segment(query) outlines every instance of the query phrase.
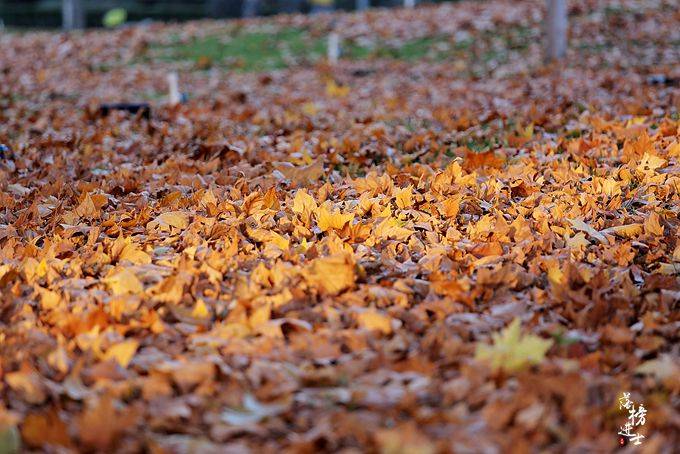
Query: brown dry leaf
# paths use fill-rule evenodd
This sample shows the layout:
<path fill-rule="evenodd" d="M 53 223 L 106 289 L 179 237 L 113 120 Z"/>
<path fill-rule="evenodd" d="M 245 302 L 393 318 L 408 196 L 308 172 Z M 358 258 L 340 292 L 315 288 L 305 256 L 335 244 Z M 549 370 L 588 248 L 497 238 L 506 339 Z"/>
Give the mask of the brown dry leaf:
<path fill-rule="evenodd" d="M 434 454 L 439 451 L 435 442 L 420 430 L 412 423 L 405 423 L 395 428 L 389 429 L 381 429 L 375 435 L 377 443 L 382 454 Z"/>
<path fill-rule="evenodd" d="M 4 379 L 8 386 L 15 391 L 27 402 L 33 404 L 42 404 L 47 398 L 46 390 L 42 382 L 41 376 L 29 365 L 24 363 L 19 371 L 6 373 Z"/>
<path fill-rule="evenodd" d="M 288 162 L 276 163 L 274 164 L 274 168 L 283 174 L 285 177 L 298 185 L 308 184 L 317 180 L 324 174 L 323 162 L 320 159 L 310 164 L 302 166 L 296 166 Z"/>
<path fill-rule="evenodd" d="M 609 244 L 609 240 L 603 235 L 592 227 L 586 223 L 581 219 L 567 219 L 571 226 L 574 230 L 580 231 L 585 233 L 602 244 L 607 245 Z"/>
<path fill-rule="evenodd" d="M 168 230 L 173 227 L 179 229 L 184 229 L 188 227 L 189 223 L 189 217 L 186 213 L 179 211 L 169 211 L 161 214 L 153 220 L 147 225 L 147 229 L 152 229 L 159 228 L 163 230 Z"/>
<path fill-rule="evenodd" d="M 647 235 L 661 236 L 664 234 L 664 230 L 660 223 L 660 218 L 658 214 L 653 211 L 647 218 L 644 223 L 644 230 Z"/>
<path fill-rule="evenodd" d="M 635 370 L 636 373 L 654 376 L 656 379 L 670 390 L 677 393 L 680 389 L 680 365 L 677 359 L 669 354 L 665 354 L 656 359 L 647 361 L 638 366 Z"/>
<path fill-rule="evenodd" d="M 31 448 L 44 448 L 48 446 L 69 448 L 73 448 L 71 439 L 68 434 L 68 427 L 53 408 L 45 413 L 32 413 L 27 415 L 21 426 L 21 432 L 22 438 Z"/>
<path fill-rule="evenodd" d="M 607 234 L 612 234 L 627 238 L 634 238 L 638 236 L 642 233 L 643 228 L 642 224 L 636 223 L 624 225 L 610 227 L 601 231 L 600 233 Z"/>
<path fill-rule="evenodd" d="M 505 164 L 505 158 L 492 150 L 484 152 L 474 152 L 470 150 L 465 150 L 465 156 L 463 162 L 463 167 L 467 170 L 472 170 L 485 167 L 492 168 L 500 168 Z"/>
<path fill-rule="evenodd" d="M 95 219 L 100 217 L 100 211 L 95 204 L 90 194 L 87 194 L 78 206 L 74 211 L 76 215 L 82 218 L 89 219 Z"/>
<path fill-rule="evenodd" d="M 137 424 L 137 415 L 136 410 L 130 408 L 118 409 L 114 407 L 114 399 L 110 396 L 106 395 L 101 397 L 92 405 L 85 409 L 81 414 L 77 416 L 75 421 L 80 441 L 87 447 L 103 452 L 110 451 L 123 433 Z"/>

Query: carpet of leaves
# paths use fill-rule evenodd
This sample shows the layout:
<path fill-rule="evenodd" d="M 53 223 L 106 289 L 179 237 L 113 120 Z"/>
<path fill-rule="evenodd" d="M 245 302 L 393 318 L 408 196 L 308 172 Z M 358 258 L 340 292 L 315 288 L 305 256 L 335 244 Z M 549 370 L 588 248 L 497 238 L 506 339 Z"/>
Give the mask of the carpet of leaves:
<path fill-rule="evenodd" d="M 346 39 L 381 39 L 396 43 L 422 36 L 473 37 L 473 47 L 466 56 L 440 61 L 405 61 L 381 58 L 346 60 L 333 67 L 318 61 L 260 74 L 197 69 L 184 62 L 141 60 L 149 45 L 170 36 L 193 37 L 221 31 L 223 22 L 139 26 L 69 35 L 39 32 L 0 35 L 0 141 L 9 147 L 0 158 L 0 451 L 41 450 L 56 452 L 489 452 L 600 452 L 614 449 L 626 418 L 617 405 L 623 390 L 648 409 L 643 450 L 668 453 L 680 444 L 679 316 L 680 286 L 680 47 L 678 2 L 571 0 L 571 48 L 564 64 L 541 64 L 541 1 L 512 2 L 497 0 L 403 10 L 377 10 L 363 15 L 293 16 L 237 23 L 242 27 L 310 27 L 321 37 L 333 27 Z M 118 112 L 102 118 L 96 108 L 102 101 L 134 101 L 137 93 L 163 93 L 168 70 L 177 70 L 190 101 L 172 108 L 156 100 L 150 120 Z M 506 35 L 520 27 L 529 33 L 526 46 L 508 47 Z"/>

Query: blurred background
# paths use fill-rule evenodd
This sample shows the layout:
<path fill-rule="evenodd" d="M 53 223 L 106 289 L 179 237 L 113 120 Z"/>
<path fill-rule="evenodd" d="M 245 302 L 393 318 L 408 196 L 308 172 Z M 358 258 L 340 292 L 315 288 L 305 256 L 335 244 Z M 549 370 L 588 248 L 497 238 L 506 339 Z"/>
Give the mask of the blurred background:
<path fill-rule="evenodd" d="M 110 21 L 114 21 L 123 13 L 127 21 L 155 20 L 166 21 L 179 21 L 203 18 L 227 18 L 271 15 L 281 13 L 313 13 L 337 9 L 346 10 L 362 9 L 372 7 L 412 6 L 416 3 L 441 3 L 448 0 L 0 0 L 0 19 L 5 26 L 39 28 L 53 28 L 62 27 L 64 10 L 75 24 L 68 24 L 66 28 L 99 27 Z"/>

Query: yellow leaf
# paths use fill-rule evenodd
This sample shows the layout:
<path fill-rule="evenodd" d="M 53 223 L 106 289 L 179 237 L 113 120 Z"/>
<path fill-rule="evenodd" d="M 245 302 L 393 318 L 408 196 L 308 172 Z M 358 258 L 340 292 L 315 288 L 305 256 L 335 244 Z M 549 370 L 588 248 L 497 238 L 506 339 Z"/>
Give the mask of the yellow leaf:
<path fill-rule="evenodd" d="M 524 128 L 518 125 L 517 131 L 519 135 L 523 138 L 527 139 L 531 139 L 533 137 L 534 131 L 534 125 L 535 124 L 531 123 Z"/>
<path fill-rule="evenodd" d="M 187 214 L 183 212 L 177 211 L 164 212 L 148 224 L 148 228 L 153 228 L 158 227 L 164 230 L 170 230 L 171 226 L 180 229 L 185 229 L 189 224 L 189 218 Z"/>
<path fill-rule="evenodd" d="M 660 236 L 664 234 L 664 230 L 663 226 L 661 226 L 660 222 L 660 218 L 658 214 L 653 211 L 649 216 L 644 223 L 644 227 L 645 233 L 651 235 Z"/>
<path fill-rule="evenodd" d="M 591 244 L 586 238 L 584 233 L 580 232 L 572 237 L 567 239 L 567 245 L 570 249 L 574 250 L 578 250 L 585 249 Z"/>
<path fill-rule="evenodd" d="M 413 188 L 410 184 L 408 187 L 401 189 L 396 189 L 396 203 L 399 208 L 402 209 L 410 208 L 412 206 L 413 202 L 412 198 L 413 194 L 412 192 Z"/>
<path fill-rule="evenodd" d="M 142 284 L 133 272 L 126 268 L 119 268 L 118 272 L 109 276 L 103 280 L 111 289 L 115 295 L 132 294 L 142 293 L 144 289 Z"/>
<path fill-rule="evenodd" d="M 319 288 L 322 293 L 333 295 L 337 294 L 353 285 L 355 281 L 355 277 L 354 266 L 348 262 L 346 257 L 342 255 L 335 255 L 314 260 L 310 267 L 307 279 L 311 284 Z"/>
<path fill-rule="evenodd" d="M 275 232 L 269 232 L 269 236 L 268 241 L 284 251 L 288 249 L 290 244 L 289 240 L 284 237 L 281 235 Z"/>
<path fill-rule="evenodd" d="M 665 165 L 666 161 L 662 158 L 658 156 L 647 153 L 645 153 L 640 162 L 637 168 L 638 171 L 645 172 L 651 170 L 655 170 Z"/>
<path fill-rule="evenodd" d="M 625 225 L 610 227 L 601 231 L 601 233 L 608 234 L 612 234 L 627 238 L 632 238 L 637 236 L 642 233 L 642 224 L 636 223 Z"/>
<path fill-rule="evenodd" d="M 122 368 L 126 368 L 134 356 L 139 345 L 138 341 L 131 339 L 112 345 L 106 352 L 104 356 L 104 360 L 114 359 Z"/>
<path fill-rule="evenodd" d="M 448 218 L 452 218 L 457 216 L 459 212 L 460 208 L 460 204 L 462 197 L 458 196 L 456 197 L 448 198 L 442 202 L 443 214 Z"/>
<path fill-rule="evenodd" d="M 94 218 L 98 218 L 100 214 L 100 210 L 96 207 L 92 198 L 88 193 L 76 209 L 73 211 L 80 217 L 89 219 Z"/>
<path fill-rule="evenodd" d="M 54 309 L 58 306 L 61 300 L 60 295 L 56 292 L 50 290 L 44 289 L 40 289 L 41 303 L 41 309 L 45 310 L 49 310 Z"/>
<path fill-rule="evenodd" d="M 47 355 L 47 361 L 49 365 L 62 373 L 68 372 L 70 360 L 67 352 L 65 348 L 61 345 Z"/>
<path fill-rule="evenodd" d="M 311 214 L 317 210 L 317 204 L 313 197 L 307 193 L 307 191 L 303 189 L 299 189 L 296 193 L 295 197 L 294 197 L 292 209 L 294 213 L 300 214 L 304 222 L 307 223 L 311 216 Z"/>
<path fill-rule="evenodd" d="M 326 86 L 326 95 L 333 97 L 344 97 L 348 95 L 350 91 L 350 87 L 341 85 L 336 83 L 333 79 L 327 81 Z"/>
<path fill-rule="evenodd" d="M 39 264 L 37 268 L 35 270 L 35 275 L 38 277 L 42 277 L 46 276 L 48 271 L 48 267 L 47 263 L 45 259 L 42 259 Z"/>
<path fill-rule="evenodd" d="M 151 263 L 151 257 L 146 253 L 139 248 L 130 238 L 124 239 L 116 258 L 120 261 L 128 261 L 135 264 L 147 264 Z M 118 245 L 121 238 L 120 236 L 116 241 L 117 245 Z"/>
<path fill-rule="evenodd" d="M 680 142 L 677 142 L 677 141 L 672 144 L 668 146 L 668 155 L 671 157 L 680 157 Z"/>
<path fill-rule="evenodd" d="M 400 225 L 398 220 L 392 217 L 388 217 L 374 226 L 374 233 L 376 237 L 384 239 L 395 239 L 401 241 L 406 240 L 414 231 L 405 228 Z"/>
<path fill-rule="evenodd" d="M 552 284 L 558 286 L 566 284 L 566 277 L 563 272 L 560 268 L 558 263 L 555 262 L 548 265 L 547 270 L 547 275 L 549 280 Z"/>
<path fill-rule="evenodd" d="M 358 314 L 357 317 L 358 324 L 363 328 L 370 330 L 378 330 L 386 334 L 392 333 L 391 317 L 374 309 L 369 309 Z"/>
<path fill-rule="evenodd" d="M 322 232 L 325 232 L 331 229 L 335 229 L 339 230 L 343 228 L 345 224 L 352 221 L 354 217 L 352 213 L 346 214 L 342 214 L 339 212 L 332 212 L 328 209 L 328 205 L 324 204 L 316 210 L 317 225 Z"/>
<path fill-rule="evenodd" d="M 309 116 L 313 116 L 317 114 L 318 113 L 318 109 L 317 105 L 313 102 L 307 102 L 302 105 L 302 112 Z"/>
<path fill-rule="evenodd" d="M 259 327 L 263 325 L 269 321 L 271 317 L 271 305 L 267 303 L 263 303 L 256 307 L 253 311 L 249 317 L 248 320 L 250 327 L 254 329 Z"/>
<path fill-rule="evenodd" d="M 475 356 L 477 360 L 489 362 L 493 370 L 504 370 L 510 372 L 514 372 L 522 369 L 531 364 L 539 364 L 544 358 L 552 344 L 552 340 L 546 340 L 530 334 L 522 337 L 520 322 L 519 318 L 515 318 L 509 326 L 501 332 L 492 335 L 493 341 L 493 345 L 483 344 L 478 344 Z"/>
<path fill-rule="evenodd" d="M 199 298 L 191 313 L 191 316 L 200 319 L 206 319 L 210 317 L 210 313 L 207 308 L 203 300 Z"/>
<path fill-rule="evenodd" d="M 607 178 L 602 181 L 602 190 L 604 194 L 611 196 L 617 195 L 621 193 L 621 184 L 612 178 Z"/>

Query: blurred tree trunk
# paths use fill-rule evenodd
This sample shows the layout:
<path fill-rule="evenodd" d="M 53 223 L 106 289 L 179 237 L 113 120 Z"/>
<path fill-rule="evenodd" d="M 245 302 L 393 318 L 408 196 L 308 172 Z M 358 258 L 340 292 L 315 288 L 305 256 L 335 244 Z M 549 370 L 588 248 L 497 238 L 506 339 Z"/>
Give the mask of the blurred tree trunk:
<path fill-rule="evenodd" d="M 334 0 L 311 0 L 311 5 L 312 7 L 310 12 L 313 14 L 334 11 Z"/>
<path fill-rule="evenodd" d="M 70 30 L 85 28 L 85 11 L 82 0 L 62 0 L 62 26 L 64 30 Z"/>
<path fill-rule="evenodd" d="M 301 10 L 301 6 L 302 0 L 280 0 L 279 5 L 280 3 L 280 12 L 287 13 L 296 13 Z"/>
<path fill-rule="evenodd" d="M 259 0 L 243 0 L 242 9 L 242 17 L 253 17 L 257 15 L 259 7 Z"/>
<path fill-rule="evenodd" d="M 230 0 L 209 0 L 206 4 L 206 9 L 207 15 L 211 18 L 222 18 L 228 16 L 229 7 L 231 2 Z"/>
<path fill-rule="evenodd" d="M 547 0 L 547 14 L 545 20 L 546 33 L 547 37 L 546 48 L 546 60 L 551 61 L 560 59 L 565 56 L 567 48 L 567 39 L 568 17 L 567 4 L 566 0 Z"/>

